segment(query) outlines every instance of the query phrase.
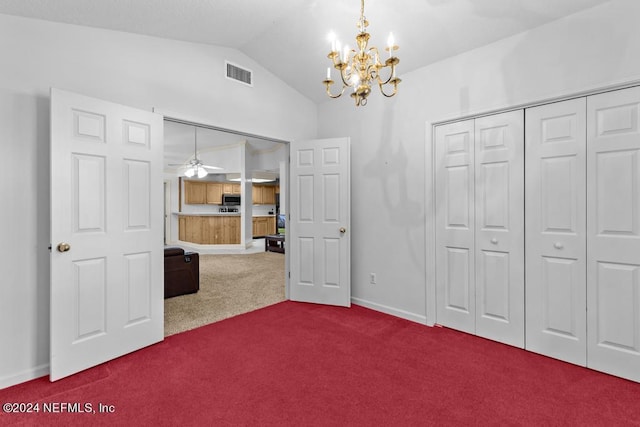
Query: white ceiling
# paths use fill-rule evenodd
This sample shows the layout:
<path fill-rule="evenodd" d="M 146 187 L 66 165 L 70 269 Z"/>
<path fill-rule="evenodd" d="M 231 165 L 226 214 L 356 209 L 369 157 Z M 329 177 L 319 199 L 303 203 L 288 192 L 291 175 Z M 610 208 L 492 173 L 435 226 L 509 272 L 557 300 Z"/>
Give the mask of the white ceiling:
<path fill-rule="evenodd" d="M 203 153 L 233 147 L 245 142 L 249 151 L 255 154 L 268 153 L 281 148 L 283 144 L 278 142 L 240 135 L 214 129 L 169 121 L 165 121 L 164 128 L 164 171 L 169 172 L 180 172 L 185 168 L 175 165 L 184 165 L 193 158 L 197 140 L 198 157 L 202 160 Z M 223 165 L 209 164 L 218 167 Z M 269 172 L 278 172 L 276 169 Z M 210 173 L 216 173 L 213 169 Z M 227 172 L 238 172 L 235 170 Z"/>
<path fill-rule="evenodd" d="M 333 30 L 343 44 L 354 45 L 360 8 L 359 0 L 67 0 L 1 0 L 0 13 L 149 35 L 166 38 L 225 46 L 239 49 L 313 101 L 320 102 L 327 100 L 322 83 L 329 61 L 326 56 L 329 50 L 328 34 Z M 527 30 L 568 15 L 610 1 L 606 0 L 366 0 L 365 15 L 370 23 L 371 45 L 384 46 L 389 32 L 393 31 L 396 42 L 400 47 L 398 75 L 460 53 Z"/>

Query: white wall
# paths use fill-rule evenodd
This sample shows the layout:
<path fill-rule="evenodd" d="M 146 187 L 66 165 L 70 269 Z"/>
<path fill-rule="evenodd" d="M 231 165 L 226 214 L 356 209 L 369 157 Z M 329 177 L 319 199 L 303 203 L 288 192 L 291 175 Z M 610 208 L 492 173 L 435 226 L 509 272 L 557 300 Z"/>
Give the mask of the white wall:
<path fill-rule="evenodd" d="M 0 250 L 0 388 L 48 373 L 49 351 L 49 160 L 49 90 L 52 86 L 143 109 L 175 112 L 184 117 L 198 117 L 213 125 L 286 140 L 315 137 L 317 112 L 315 105 L 237 50 L 54 23 L 0 15 L 0 158 L 2 162 L 0 188 L 5 207 L 0 212 L 0 224 L 3 241 Z M 224 78 L 224 59 L 252 69 L 256 77 L 253 89 Z"/>
<path fill-rule="evenodd" d="M 476 50 L 440 62 L 408 74 L 402 74 L 402 49 L 399 53 L 400 92 L 395 98 L 385 99 L 374 90 L 366 107 L 356 108 L 350 99 L 329 100 L 319 106 L 319 137 L 351 136 L 352 146 L 352 294 L 355 302 L 424 323 L 427 315 L 433 321 L 435 303 L 425 291 L 425 279 L 429 290 L 433 288 L 433 259 L 430 251 L 432 236 L 425 238 L 425 231 L 432 227 L 431 202 L 431 165 L 425 162 L 426 151 L 431 149 L 427 123 L 469 115 L 640 79 L 640 27 L 637 22 L 640 15 L 640 2 L 632 0 L 614 0 L 608 3 Z M 369 272 L 377 272 L 377 285 L 369 284 Z"/>

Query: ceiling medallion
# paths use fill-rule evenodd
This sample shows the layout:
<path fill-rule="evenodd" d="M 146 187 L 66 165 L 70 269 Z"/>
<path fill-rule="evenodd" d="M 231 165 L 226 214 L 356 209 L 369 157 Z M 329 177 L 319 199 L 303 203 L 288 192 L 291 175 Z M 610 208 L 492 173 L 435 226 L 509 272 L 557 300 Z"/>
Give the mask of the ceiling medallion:
<path fill-rule="evenodd" d="M 371 91 L 371 85 L 377 83 L 382 94 L 386 97 L 393 97 L 397 92 L 397 86 L 402 80 L 396 77 L 396 66 L 400 61 L 393 53 L 400 48 L 394 42 L 393 34 L 389 34 L 388 45 L 385 49 L 388 53 L 388 58 L 382 62 L 377 47 L 367 48 L 370 35 L 365 29 L 369 25 L 364 15 L 364 0 L 361 0 L 361 14 L 357 25 L 360 31 L 356 37 L 358 49 L 350 49 L 345 45 L 342 51 L 339 41 L 332 37 L 331 51 L 327 57 L 333 61 L 333 67 L 339 72 L 342 83 L 342 90 L 337 95 L 331 94 L 331 85 L 335 83 L 331 78 L 331 67 L 327 67 L 327 75 L 323 83 L 326 87 L 326 91 L 329 97 L 334 98 L 340 97 L 348 86 L 354 89 L 351 95 L 355 100 L 356 106 L 363 106 L 367 104 L 367 98 Z M 389 94 L 384 91 L 385 86 L 393 86 L 393 91 Z M 388 75 L 386 79 L 381 78 L 381 74 Z"/>

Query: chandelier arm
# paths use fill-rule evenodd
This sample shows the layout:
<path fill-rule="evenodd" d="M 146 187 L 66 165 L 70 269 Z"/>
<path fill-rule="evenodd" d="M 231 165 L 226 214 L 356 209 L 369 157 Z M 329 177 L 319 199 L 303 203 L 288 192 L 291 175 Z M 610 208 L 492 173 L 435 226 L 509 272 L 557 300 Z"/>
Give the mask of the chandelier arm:
<path fill-rule="evenodd" d="M 394 76 L 395 72 L 395 65 L 393 64 L 389 64 L 391 65 L 386 65 L 378 68 L 381 69 L 385 69 L 391 66 L 389 76 L 384 82 L 382 78 L 381 79 L 380 73 L 378 73 L 378 77 L 377 79 L 379 84 L 385 85 L 390 83 L 390 82 L 397 77 Z"/>
<path fill-rule="evenodd" d="M 393 92 L 390 94 L 385 93 L 384 88 L 384 84 L 383 84 L 379 82 L 379 87 L 380 91 L 384 96 L 389 98 L 394 96 L 397 92 L 397 86 L 400 80 L 400 79 L 395 78 L 392 84 L 393 84 L 394 87 Z"/>
<path fill-rule="evenodd" d="M 336 95 L 332 95 L 330 88 L 334 81 L 330 79 L 326 79 L 322 82 L 325 84 L 326 88 L 326 92 L 329 97 L 334 99 L 339 97 L 344 93 L 345 87 L 343 84 L 342 90 Z"/>

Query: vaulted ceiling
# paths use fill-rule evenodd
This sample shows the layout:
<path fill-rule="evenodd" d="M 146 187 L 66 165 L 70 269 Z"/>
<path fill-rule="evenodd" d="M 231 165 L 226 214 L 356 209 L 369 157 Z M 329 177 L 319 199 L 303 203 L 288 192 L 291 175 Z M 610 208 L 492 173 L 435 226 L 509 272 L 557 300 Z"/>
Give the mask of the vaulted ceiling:
<path fill-rule="evenodd" d="M 327 36 L 332 30 L 343 43 L 355 44 L 356 24 L 360 11 L 360 0 L 72 0 L 1 0 L 0 13 L 167 38 L 236 48 L 255 60 L 291 86 L 315 102 L 326 100 L 322 83 L 329 62 L 326 56 L 330 47 Z M 450 56 L 455 55 L 603 3 L 610 0 L 365 0 L 365 15 L 370 23 L 371 44 L 383 47 L 389 32 L 393 31 L 399 50 L 398 76 Z"/>
<path fill-rule="evenodd" d="M 360 9 L 360 0 L 1 0 L 0 13 L 186 41 L 236 48 L 255 60 L 311 100 L 321 103 L 327 99 L 322 83 L 329 65 L 327 54 L 330 49 L 328 34 L 333 31 L 342 42 L 354 46 Z M 400 48 L 398 74 L 402 79 L 402 74 L 438 61 L 600 4 L 610 0 L 365 0 L 365 15 L 370 24 L 371 44 L 383 48 L 391 30 Z M 166 170 L 174 170 L 167 164 L 187 161 L 193 154 L 193 126 L 174 125 L 166 127 L 165 156 Z M 245 140 L 261 149 L 273 147 L 272 142 L 203 129 L 198 144 L 200 150 Z"/>

